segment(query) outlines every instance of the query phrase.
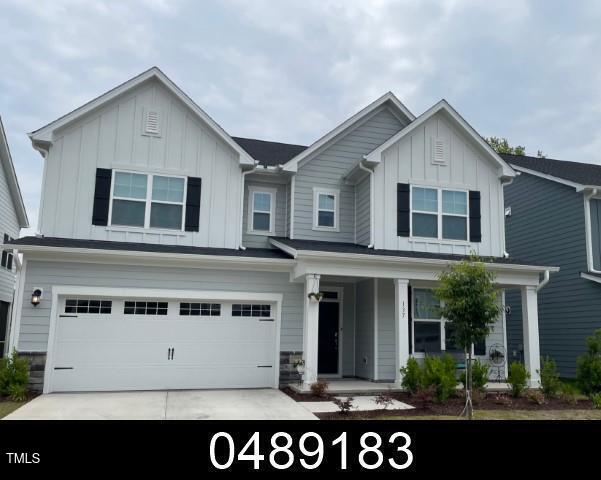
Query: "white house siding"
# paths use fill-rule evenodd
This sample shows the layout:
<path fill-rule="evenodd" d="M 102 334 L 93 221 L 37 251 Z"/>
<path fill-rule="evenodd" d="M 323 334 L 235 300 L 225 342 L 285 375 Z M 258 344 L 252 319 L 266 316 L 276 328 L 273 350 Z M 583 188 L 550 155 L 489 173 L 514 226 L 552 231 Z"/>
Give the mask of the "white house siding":
<path fill-rule="evenodd" d="M 370 241 L 370 214 L 371 216 L 370 207 L 371 203 L 370 192 L 370 176 L 368 176 L 357 184 L 355 193 L 356 199 L 356 243 L 364 245 L 369 245 Z"/>
<path fill-rule="evenodd" d="M 502 256 L 504 248 L 504 222 L 503 193 L 498 173 L 498 166 L 479 154 L 472 141 L 452 126 L 444 114 L 440 113 L 431 118 L 420 127 L 383 152 L 382 163 L 377 166 L 375 172 L 375 247 L 382 249 L 421 251 L 436 253 L 469 254 L 472 249 L 479 255 Z M 398 183 L 406 183 L 481 191 L 482 243 L 476 243 L 413 239 L 397 236 L 396 205 L 396 191 Z M 432 137 L 441 137 L 447 140 L 450 150 L 448 165 L 436 165 L 431 163 L 430 146 Z"/>
<path fill-rule="evenodd" d="M 47 236 L 155 243 L 236 248 L 239 242 L 241 173 L 236 153 L 228 146 L 184 104 L 156 81 L 150 81 L 57 132 L 46 160 L 39 230 Z M 96 167 L 129 169 L 142 172 L 202 177 L 202 191 L 199 232 L 154 233 L 131 230 L 126 232 L 107 229 L 103 226 L 93 226 L 91 222 L 95 184 Z M 142 136 L 144 110 L 149 108 L 158 109 L 161 115 L 161 137 Z"/>
<path fill-rule="evenodd" d="M 374 279 L 369 279 L 357 283 L 356 288 L 356 315 L 355 338 L 355 375 L 362 378 L 373 379 L 375 362 L 374 353 Z"/>
<path fill-rule="evenodd" d="M 248 233 L 249 223 L 249 187 L 264 188 L 271 190 L 276 190 L 275 200 L 275 222 L 274 226 L 275 230 L 274 236 L 286 236 L 286 213 L 287 187 L 282 178 L 270 178 L 265 176 L 255 175 L 247 175 L 245 182 L 244 209 L 243 210 L 243 244 L 245 247 L 262 248 L 272 248 L 268 240 L 269 236 Z"/>
<path fill-rule="evenodd" d="M 132 288 L 155 288 L 160 289 L 233 291 L 283 294 L 281 336 L 280 351 L 302 351 L 303 293 L 303 285 L 299 283 L 290 283 L 288 273 L 281 273 L 190 268 L 183 268 L 61 262 L 46 262 L 30 260 L 27 264 L 24 292 L 31 292 L 35 287 L 44 289 L 44 298 L 39 306 L 33 307 L 28 296 L 24 295 L 22 307 L 21 324 L 18 349 L 23 352 L 45 352 L 47 348 L 51 303 L 52 285 L 115 287 Z"/>
<path fill-rule="evenodd" d="M 361 161 L 364 155 L 370 152 L 398 132 L 404 125 L 387 109 L 383 107 L 377 113 L 325 150 L 300 165 L 295 180 L 294 231 L 295 238 L 355 243 L 355 186 L 344 183 L 343 176 Z M 340 190 L 339 209 L 339 231 L 313 231 L 313 187 Z"/>
<path fill-rule="evenodd" d="M 2 163 L 0 161 L 0 241 L 5 233 L 13 238 L 18 238 L 19 234 L 19 224 L 12 198 L 7 181 L 6 173 Z M 10 271 L 5 268 L 0 267 L 0 301 L 11 303 L 13 296 L 15 277 L 14 272 L 15 268 L 13 264 L 13 271 Z"/>

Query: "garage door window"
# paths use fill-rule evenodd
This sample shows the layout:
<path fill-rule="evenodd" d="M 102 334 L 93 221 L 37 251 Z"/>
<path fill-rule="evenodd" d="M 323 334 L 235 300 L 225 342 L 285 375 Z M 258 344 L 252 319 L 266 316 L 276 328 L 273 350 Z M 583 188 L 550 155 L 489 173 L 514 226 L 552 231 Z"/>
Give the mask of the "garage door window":
<path fill-rule="evenodd" d="M 124 314 L 129 315 L 167 315 L 168 307 L 168 302 L 158 302 L 136 301 L 124 301 Z"/>
<path fill-rule="evenodd" d="M 78 299 L 66 299 L 65 306 L 65 313 L 92 314 L 111 314 L 112 308 L 112 301 L 106 300 Z"/>
<path fill-rule="evenodd" d="M 234 304 L 232 307 L 232 316 L 237 317 L 267 317 L 271 316 L 271 305 L 249 304 Z"/>
<path fill-rule="evenodd" d="M 182 302 L 180 305 L 180 316 L 221 316 L 221 304 L 205 303 L 193 303 Z"/>

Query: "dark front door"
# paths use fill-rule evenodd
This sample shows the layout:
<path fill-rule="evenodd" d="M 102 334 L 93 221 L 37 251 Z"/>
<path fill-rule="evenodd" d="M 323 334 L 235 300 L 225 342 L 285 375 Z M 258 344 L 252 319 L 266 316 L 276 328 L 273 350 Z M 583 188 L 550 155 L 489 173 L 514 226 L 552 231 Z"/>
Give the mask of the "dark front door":
<path fill-rule="evenodd" d="M 6 338 L 8 330 L 8 320 L 9 320 L 8 316 L 9 308 L 10 304 L 6 302 L 0 301 L 0 358 L 2 358 L 4 353 L 5 345 Z"/>
<path fill-rule="evenodd" d="M 340 307 L 338 302 L 321 302 L 319 306 L 319 327 L 318 350 L 318 374 L 338 374 L 338 362 L 339 356 L 338 352 L 339 310 Z"/>

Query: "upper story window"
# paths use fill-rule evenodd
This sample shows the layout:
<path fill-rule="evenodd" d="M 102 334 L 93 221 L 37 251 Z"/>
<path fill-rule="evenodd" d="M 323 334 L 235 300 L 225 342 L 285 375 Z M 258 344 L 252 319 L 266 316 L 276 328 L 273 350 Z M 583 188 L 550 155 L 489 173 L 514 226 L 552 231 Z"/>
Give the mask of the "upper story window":
<path fill-rule="evenodd" d="M 596 272 L 601 272 L 601 199 L 597 198 L 592 198 L 588 201 L 590 210 L 590 220 L 587 225 L 589 230 L 588 234 L 589 238 L 587 239 L 589 246 L 587 254 L 589 265 L 589 270 Z"/>
<path fill-rule="evenodd" d="M 111 204 L 111 225 L 182 230 L 184 215 L 185 179 L 181 177 L 145 174 L 121 171 L 115 171 Z"/>
<path fill-rule="evenodd" d="M 8 269 L 12 271 L 13 261 L 13 255 L 12 251 L 6 250 L 2 250 L 0 267 Z M 13 238 L 4 233 L 3 242 L 5 244 L 13 239 Z"/>
<path fill-rule="evenodd" d="M 468 196 L 467 191 L 411 186 L 411 236 L 450 240 L 468 240 Z"/>
<path fill-rule="evenodd" d="M 249 233 L 262 234 L 269 235 L 274 233 L 274 217 L 276 190 L 253 187 L 249 187 L 249 212 L 248 227 Z"/>
<path fill-rule="evenodd" d="M 314 216 L 313 228 L 320 230 L 338 230 L 338 224 L 339 190 L 330 190 L 315 188 L 314 191 L 314 207 L 313 218 Z"/>

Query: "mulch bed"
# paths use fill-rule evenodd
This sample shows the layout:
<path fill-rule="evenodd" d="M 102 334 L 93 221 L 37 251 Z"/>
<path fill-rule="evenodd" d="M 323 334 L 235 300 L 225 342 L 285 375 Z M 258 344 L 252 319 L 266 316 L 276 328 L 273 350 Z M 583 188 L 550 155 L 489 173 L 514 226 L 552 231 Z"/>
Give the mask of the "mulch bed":
<path fill-rule="evenodd" d="M 26 401 L 29 401 L 35 398 L 40 395 L 41 395 L 41 392 L 33 391 L 27 391 L 27 397 Z M 10 396 L 6 396 L 0 395 L 0 402 L 11 401 L 9 397 Z"/>
<path fill-rule="evenodd" d="M 401 417 L 442 415 L 447 416 L 459 416 L 463 409 L 465 400 L 462 395 L 450 398 L 446 401 L 441 403 L 433 401 L 422 402 L 407 392 L 391 393 L 392 398 L 416 407 L 409 410 L 382 409 L 378 410 L 353 412 L 343 415 L 337 412 L 320 413 L 314 414 L 321 419 L 343 419 L 370 418 L 388 416 Z M 518 398 L 513 398 L 508 394 L 490 392 L 473 402 L 475 410 L 528 410 L 532 411 L 539 410 L 588 410 L 593 408 L 592 402 L 587 399 L 580 399 L 574 404 L 558 398 L 545 399 L 545 403 L 539 404 L 526 395 Z M 297 401 L 328 401 L 328 398 L 319 397 L 309 394 L 300 394 L 288 388 L 283 388 L 282 391 Z"/>

